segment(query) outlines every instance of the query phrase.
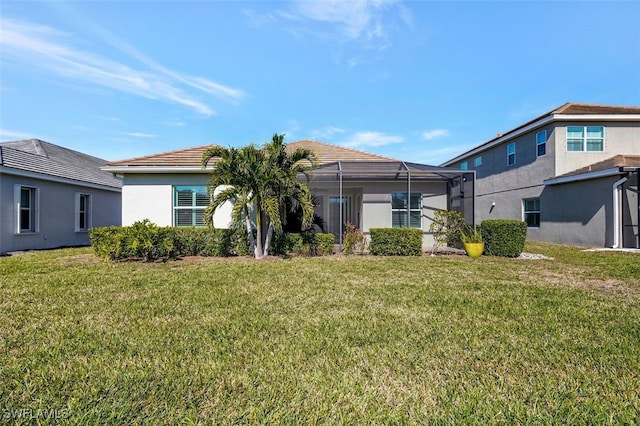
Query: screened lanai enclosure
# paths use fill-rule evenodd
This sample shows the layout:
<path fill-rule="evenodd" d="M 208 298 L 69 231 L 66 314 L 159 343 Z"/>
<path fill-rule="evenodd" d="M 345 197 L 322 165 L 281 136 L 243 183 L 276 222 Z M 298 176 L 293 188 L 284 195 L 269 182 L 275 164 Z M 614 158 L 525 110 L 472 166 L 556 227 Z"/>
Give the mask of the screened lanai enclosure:
<path fill-rule="evenodd" d="M 323 218 L 327 226 L 326 231 L 334 234 L 336 243 L 341 244 L 346 223 L 352 223 L 367 235 L 371 228 L 409 227 L 423 230 L 423 247 L 430 247 L 434 242 L 428 227 L 432 223 L 434 211 L 443 209 L 459 211 L 469 225 L 475 225 L 475 192 L 474 187 L 475 171 L 451 169 L 401 161 L 337 161 L 322 165 L 313 171 L 313 176 L 309 185 L 318 202 L 315 213 Z"/>

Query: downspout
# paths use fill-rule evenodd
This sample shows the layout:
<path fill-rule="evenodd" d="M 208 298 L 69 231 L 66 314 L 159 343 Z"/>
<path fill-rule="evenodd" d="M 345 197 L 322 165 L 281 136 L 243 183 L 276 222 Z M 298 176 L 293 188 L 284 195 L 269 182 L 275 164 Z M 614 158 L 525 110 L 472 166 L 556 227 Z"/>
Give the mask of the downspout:
<path fill-rule="evenodd" d="M 407 172 L 407 204 L 407 227 L 410 228 L 411 226 L 411 214 L 410 216 L 411 208 L 411 175 L 410 170 L 404 161 L 402 163 Z"/>
<path fill-rule="evenodd" d="M 476 217 L 476 172 L 477 171 L 473 170 L 472 175 L 472 188 L 473 192 L 472 201 L 472 215 L 473 229 L 476 229 L 477 224 Z"/>
<path fill-rule="evenodd" d="M 620 243 L 619 242 L 621 231 L 620 214 L 619 207 L 621 203 L 620 197 L 621 195 L 621 186 L 629 179 L 626 177 L 624 177 L 615 182 L 612 187 L 613 211 L 613 243 L 612 248 L 620 248 Z"/>
<path fill-rule="evenodd" d="M 343 172 L 342 168 L 341 161 L 338 161 L 339 173 L 339 213 L 340 222 L 339 229 L 339 239 L 340 251 L 342 251 L 343 225 L 343 211 L 344 207 L 343 192 Z"/>

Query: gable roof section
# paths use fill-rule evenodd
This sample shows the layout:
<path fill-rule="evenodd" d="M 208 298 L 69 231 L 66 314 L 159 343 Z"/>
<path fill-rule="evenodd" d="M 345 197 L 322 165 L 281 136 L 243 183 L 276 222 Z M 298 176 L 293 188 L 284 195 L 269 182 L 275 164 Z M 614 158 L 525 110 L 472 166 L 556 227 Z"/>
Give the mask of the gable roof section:
<path fill-rule="evenodd" d="M 201 157 L 209 145 L 179 150 L 112 162 L 102 169 L 116 173 L 176 171 L 202 172 Z M 298 148 L 311 149 L 318 158 L 318 165 L 321 166 L 339 161 L 397 161 L 391 158 L 343 147 L 311 140 L 303 140 L 287 144 L 286 148 L 290 152 Z"/>
<path fill-rule="evenodd" d="M 585 120 L 630 121 L 640 121 L 640 107 L 634 106 L 616 106 L 578 103 L 567 103 L 504 133 L 500 133 L 496 137 L 465 152 L 441 164 L 443 166 L 449 166 L 456 162 L 463 160 L 495 146 L 501 144 L 522 134 L 547 124 L 554 121 L 571 120 L 576 121 Z"/>
<path fill-rule="evenodd" d="M 636 170 L 640 169 L 640 156 L 636 155 L 617 155 L 610 158 L 590 165 L 544 181 L 544 184 L 549 185 L 578 181 L 610 176 L 617 175 L 629 170 Z"/>
<path fill-rule="evenodd" d="M 23 140 L 0 143 L 0 166 L 3 172 L 33 173 L 58 180 L 65 180 L 76 181 L 80 184 L 89 184 L 119 189 L 123 186 L 120 178 L 115 177 L 110 173 L 104 171 L 100 168 L 106 164 L 105 160 L 94 157 L 56 145 L 36 139 Z"/>

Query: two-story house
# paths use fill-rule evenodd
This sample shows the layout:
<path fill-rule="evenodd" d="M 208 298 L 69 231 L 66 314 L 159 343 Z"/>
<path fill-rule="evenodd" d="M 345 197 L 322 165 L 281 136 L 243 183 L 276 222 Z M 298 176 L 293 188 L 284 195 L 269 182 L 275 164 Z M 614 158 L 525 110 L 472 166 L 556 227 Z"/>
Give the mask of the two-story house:
<path fill-rule="evenodd" d="M 638 175 L 640 168 L 640 107 L 613 106 L 567 103 L 445 162 L 445 166 L 476 171 L 476 217 L 478 221 L 489 219 L 514 219 L 527 221 L 528 227 L 528 238 L 532 240 L 600 247 L 639 248 L 638 221 L 640 206 L 638 194 Z"/>

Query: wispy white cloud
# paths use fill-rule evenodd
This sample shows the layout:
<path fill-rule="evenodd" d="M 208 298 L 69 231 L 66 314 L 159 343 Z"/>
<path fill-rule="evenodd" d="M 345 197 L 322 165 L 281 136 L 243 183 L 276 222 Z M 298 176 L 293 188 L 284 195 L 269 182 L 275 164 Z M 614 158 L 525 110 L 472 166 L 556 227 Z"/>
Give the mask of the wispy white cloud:
<path fill-rule="evenodd" d="M 397 17 L 405 26 L 411 28 L 412 24 L 411 12 L 397 0 L 312 0 L 290 2 L 288 8 L 280 10 L 276 15 L 290 24 L 286 30 L 298 36 L 307 34 L 326 41 L 337 43 L 340 47 L 336 57 L 336 61 L 346 63 L 350 68 L 370 60 L 370 54 L 364 55 L 349 48 L 348 44 L 353 44 L 362 50 L 379 52 L 391 46 L 391 37 L 388 30 L 389 23 Z"/>
<path fill-rule="evenodd" d="M 348 147 L 378 147 L 388 145 L 401 143 L 404 141 L 404 137 L 396 135 L 389 135 L 381 132 L 371 131 L 361 131 L 363 132 L 358 132 L 352 135 L 347 139 L 339 144 Z"/>
<path fill-rule="evenodd" d="M 445 129 L 431 129 L 433 130 L 428 130 L 423 132 L 421 136 L 423 140 L 430 140 L 450 135 L 449 131 Z"/>
<path fill-rule="evenodd" d="M 69 35 L 50 27 L 9 19 L 0 19 L 1 32 L 0 43 L 5 58 L 10 58 L 24 66 L 42 69 L 53 73 L 58 77 L 80 81 L 144 97 L 182 105 L 204 115 L 212 115 L 216 112 L 202 99 L 202 95 L 210 95 L 235 103 L 242 99 L 245 95 L 241 90 L 225 86 L 201 77 L 190 76 L 173 71 L 163 67 L 137 50 L 106 32 L 102 32 L 107 43 L 144 65 L 144 69 L 136 69 L 123 63 L 117 62 L 103 56 L 76 49 L 73 45 L 74 39 Z"/>
<path fill-rule="evenodd" d="M 296 120 L 287 120 L 284 127 L 285 127 L 285 131 L 281 132 L 285 135 L 285 139 L 288 141 L 291 141 L 297 138 L 297 134 L 302 128 L 301 124 Z"/>
<path fill-rule="evenodd" d="M 166 121 L 166 122 L 159 123 L 166 126 L 180 127 L 182 127 L 186 126 L 186 123 L 181 121 Z"/>
<path fill-rule="evenodd" d="M 29 139 L 34 137 L 34 135 L 23 132 L 6 129 L 1 128 L 3 129 L 0 129 L 0 140 L 19 139 Z"/>
<path fill-rule="evenodd" d="M 157 138 L 158 136 L 159 135 L 145 133 L 139 132 L 122 132 L 122 134 L 129 136 L 140 138 Z"/>
<path fill-rule="evenodd" d="M 310 135 L 311 139 L 321 140 L 325 139 L 329 140 L 333 139 L 337 135 L 344 134 L 347 130 L 334 126 L 329 126 L 322 129 L 311 130 Z"/>

